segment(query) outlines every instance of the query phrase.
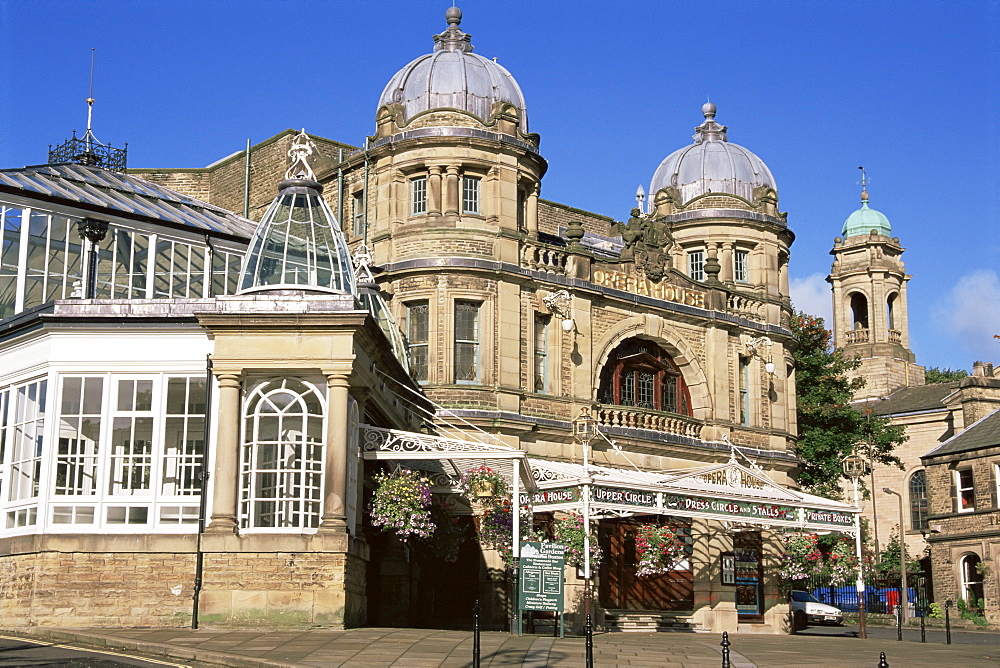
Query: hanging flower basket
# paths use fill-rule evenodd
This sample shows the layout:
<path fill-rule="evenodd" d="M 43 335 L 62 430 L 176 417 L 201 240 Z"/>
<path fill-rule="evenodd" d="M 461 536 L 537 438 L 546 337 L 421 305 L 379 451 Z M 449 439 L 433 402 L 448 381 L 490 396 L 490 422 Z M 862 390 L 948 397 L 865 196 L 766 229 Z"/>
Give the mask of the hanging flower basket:
<path fill-rule="evenodd" d="M 487 466 L 482 466 L 466 471 L 459 483 L 460 492 L 468 501 L 475 503 L 496 504 L 509 497 L 509 487 L 505 478 L 498 472 Z"/>
<path fill-rule="evenodd" d="M 649 524 L 641 527 L 636 535 L 636 552 L 639 559 L 636 575 L 642 577 L 662 575 L 672 571 L 678 562 L 684 559 L 685 553 L 685 544 L 670 527 L 661 527 Z"/>
<path fill-rule="evenodd" d="M 436 504 L 431 506 L 431 514 L 434 525 L 433 535 L 425 542 L 431 554 L 447 563 L 453 563 L 457 561 L 460 549 L 468 534 L 468 526 L 458 523 L 456 518 L 452 517 L 446 509 Z"/>
<path fill-rule="evenodd" d="M 377 486 L 373 496 L 371 511 L 371 520 L 373 525 L 385 531 L 393 532 L 401 540 L 430 538 L 434 532 L 435 526 L 431 516 L 430 506 L 432 500 L 429 481 L 414 471 L 402 469 L 393 473 L 377 473 L 374 478 Z"/>
<path fill-rule="evenodd" d="M 790 582 L 806 580 L 822 573 L 824 566 L 823 555 L 818 545 L 818 537 L 813 534 L 795 532 L 782 535 L 785 550 L 782 559 L 781 571 L 783 575 L 782 580 Z"/>
<path fill-rule="evenodd" d="M 566 548 L 565 555 L 566 563 L 571 566 L 579 568 L 584 566 L 585 561 L 583 520 L 582 516 L 574 513 L 555 521 L 553 528 L 554 542 L 563 544 Z M 597 535 L 591 531 L 589 538 L 591 568 L 592 572 L 598 569 L 603 557 L 603 552 L 600 547 Z"/>

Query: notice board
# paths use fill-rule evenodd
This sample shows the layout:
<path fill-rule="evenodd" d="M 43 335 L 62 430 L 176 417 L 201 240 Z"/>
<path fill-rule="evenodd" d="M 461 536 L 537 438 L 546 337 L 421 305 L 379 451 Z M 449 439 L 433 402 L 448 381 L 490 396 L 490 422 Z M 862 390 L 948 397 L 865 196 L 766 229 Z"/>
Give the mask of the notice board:
<path fill-rule="evenodd" d="M 565 546 L 557 543 L 529 541 L 522 541 L 520 551 L 519 588 L 519 609 L 525 610 L 562 612 L 564 605 L 564 586 Z"/>

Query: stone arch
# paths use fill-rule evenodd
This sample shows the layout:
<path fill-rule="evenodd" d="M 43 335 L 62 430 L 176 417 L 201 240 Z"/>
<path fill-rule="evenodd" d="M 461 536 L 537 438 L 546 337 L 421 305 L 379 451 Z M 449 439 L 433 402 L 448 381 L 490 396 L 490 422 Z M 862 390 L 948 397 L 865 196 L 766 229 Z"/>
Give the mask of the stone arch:
<path fill-rule="evenodd" d="M 865 330 L 870 329 L 869 298 L 865 293 L 860 290 L 855 289 L 850 291 L 847 296 L 847 308 L 850 318 L 848 325 L 848 330 Z"/>
<path fill-rule="evenodd" d="M 690 394 L 693 418 L 705 420 L 714 415 L 714 405 L 705 371 L 695 352 L 682 335 L 669 325 L 667 321 L 656 315 L 646 314 L 629 317 L 615 325 L 594 344 L 594 365 L 591 369 L 591 400 L 596 400 L 596 394 L 600 379 L 600 372 L 608 362 L 611 352 L 627 339 L 637 337 L 653 341 L 667 352 L 681 371 Z"/>

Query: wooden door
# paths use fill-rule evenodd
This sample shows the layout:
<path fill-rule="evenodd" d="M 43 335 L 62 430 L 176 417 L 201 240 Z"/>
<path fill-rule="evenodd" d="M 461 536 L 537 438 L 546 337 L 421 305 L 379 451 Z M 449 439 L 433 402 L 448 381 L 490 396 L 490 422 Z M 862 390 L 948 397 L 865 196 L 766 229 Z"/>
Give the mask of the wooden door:
<path fill-rule="evenodd" d="M 666 524 L 689 535 L 690 527 L 675 520 L 668 521 L 663 518 L 648 517 L 645 522 L 633 520 L 609 520 L 601 523 L 601 541 L 605 556 L 601 569 L 600 602 L 607 609 L 652 610 L 690 610 L 693 606 L 693 578 L 690 570 L 679 570 L 660 576 L 636 577 L 637 557 L 635 547 L 635 537 L 641 523 L 655 523 Z"/>

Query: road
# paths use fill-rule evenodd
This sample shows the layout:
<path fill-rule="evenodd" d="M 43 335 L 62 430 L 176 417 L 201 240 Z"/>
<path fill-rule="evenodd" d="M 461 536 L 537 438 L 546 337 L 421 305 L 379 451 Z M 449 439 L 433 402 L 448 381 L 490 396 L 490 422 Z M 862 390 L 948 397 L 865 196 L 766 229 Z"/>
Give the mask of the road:
<path fill-rule="evenodd" d="M 60 668 L 186 668 L 190 665 L 146 658 L 119 652 L 86 648 L 69 644 L 51 643 L 4 636 L 0 636 L 0 666 L 56 666 Z"/>
<path fill-rule="evenodd" d="M 1000 633 L 980 631 L 962 631 L 953 629 L 951 633 L 951 643 L 958 645 L 980 645 L 996 647 L 1000 647 Z M 809 626 L 797 633 L 801 635 L 810 636 L 843 637 L 857 637 L 858 629 L 857 625 L 846 624 L 842 626 Z M 897 639 L 897 631 L 895 627 L 869 626 L 867 629 L 869 638 L 889 639 L 893 640 Z M 926 628 L 925 635 L 927 643 L 944 644 L 946 640 L 946 633 L 944 629 L 934 628 Z M 903 628 L 903 641 L 920 642 L 920 628 Z"/>

